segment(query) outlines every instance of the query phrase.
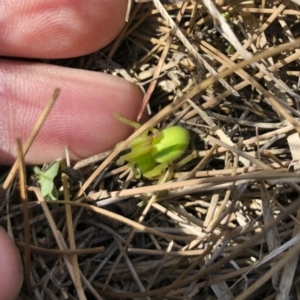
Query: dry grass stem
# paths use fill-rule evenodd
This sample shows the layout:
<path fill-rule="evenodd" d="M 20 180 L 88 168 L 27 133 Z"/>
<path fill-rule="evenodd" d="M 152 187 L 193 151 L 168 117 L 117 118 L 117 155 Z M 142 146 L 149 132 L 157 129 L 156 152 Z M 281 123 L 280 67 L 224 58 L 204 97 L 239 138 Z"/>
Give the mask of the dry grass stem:
<path fill-rule="evenodd" d="M 32 293 L 32 288 L 30 279 L 31 277 L 31 260 L 30 237 L 30 226 L 29 221 L 30 219 L 29 212 L 27 189 L 26 170 L 24 159 L 23 149 L 21 140 L 17 138 L 17 144 L 18 162 L 19 170 L 20 192 L 20 198 L 22 202 L 23 219 L 24 235 L 24 269 L 25 281 L 27 292 L 30 296 Z"/>
<path fill-rule="evenodd" d="M 136 83 L 146 92 L 140 109 L 139 120 L 146 109 L 150 118 L 128 138 L 115 148 L 78 162 L 69 172 L 62 167 L 53 182 L 58 191 L 58 201 L 44 199 L 30 167 L 25 169 L 23 159 L 60 93 L 57 89 L 23 148 L 19 142 L 19 157 L 9 174 L 4 177 L 1 191 L 0 220 L 12 236 L 24 259 L 26 287 L 20 294 L 20 299 L 146 299 L 150 300 L 205 299 L 297 299 L 299 281 L 297 274 L 299 264 L 300 188 L 300 121 L 299 71 L 300 1 L 262 1 L 258 0 L 232 1 L 215 1 L 129 0 L 125 26 L 117 38 L 105 48 L 89 56 L 56 62 L 77 68 L 85 64 L 86 69 L 103 71 Z M 159 130 L 178 124 L 188 129 L 191 135 L 189 148 L 183 158 L 192 157 L 186 164 L 175 162 L 164 171 L 160 179 L 138 177 L 129 164 L 119 165 L 117 159 L 129 150 L 132 141 L 148 130 Z M 14 180 L 18 170 L 19 178 Z"/>
<path fill-rule="evenodd" d="M 44 123 L 52 109 L 60 93 L 60 89 L 57 88 L 53 93 L 47 104 L 41 113 L 26 141 L 23 148 L 23 155 L 26 156 L 26 155 L 34 141 Z M 10 184 L 11 184 L 16 175 L 19 166 L 18 164 L 19 160 L 17 160 L 12 167 L 2 186 L 0 190 L 0 204 L 1 202 L 3 197 Z"/>

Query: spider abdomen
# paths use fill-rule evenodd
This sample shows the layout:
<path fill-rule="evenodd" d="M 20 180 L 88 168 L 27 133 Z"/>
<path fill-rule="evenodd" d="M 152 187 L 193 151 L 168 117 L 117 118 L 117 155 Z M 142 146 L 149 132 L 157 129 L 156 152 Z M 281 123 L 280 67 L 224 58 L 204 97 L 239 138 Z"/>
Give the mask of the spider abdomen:
<path fill-rule="evenodd" d="M 190 135 L 187 129 L 179 126 L 173 126 L 165 129 L 160 132 L 160 136 L 154 139 L 152 144 L 153 148 L 151 154 L 154 159 L 157 163 L 170 163 L 180 158 L 186 151 L 188 147 L 189 143 Z"/>

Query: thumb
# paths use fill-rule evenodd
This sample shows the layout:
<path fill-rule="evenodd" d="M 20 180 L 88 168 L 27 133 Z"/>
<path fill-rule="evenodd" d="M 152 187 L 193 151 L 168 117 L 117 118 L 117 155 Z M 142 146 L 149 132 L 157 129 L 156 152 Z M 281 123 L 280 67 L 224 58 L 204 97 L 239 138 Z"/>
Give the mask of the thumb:
<path fill-rule="evenodd" d="M 0 278 L 1 278 L 0 283 L 0 299 L 15 299 L 17 296 L 21 288 L 23 280 L 23 273 L 21 265 L 21 260 L 18 251 L 10 238 L 4 230 L 0 227 Z"/>

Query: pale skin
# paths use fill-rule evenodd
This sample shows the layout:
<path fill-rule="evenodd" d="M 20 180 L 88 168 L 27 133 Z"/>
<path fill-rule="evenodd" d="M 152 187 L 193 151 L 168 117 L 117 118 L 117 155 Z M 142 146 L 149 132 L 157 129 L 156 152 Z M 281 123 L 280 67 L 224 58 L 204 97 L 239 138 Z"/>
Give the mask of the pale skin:
<path fill-rule="evenodd" d="M 99 73 L 40 64 L 27 63 L 11 58 L 16 57 L 43 58 L 63 58 L 79 56 L 93 52 L 108 44 L 118 35 L 125 23 L 127 0 L 29 0 L 25 1 L 11 0 L 1 0 L 0 5 L 0 55 L 11 59 L 0 59 L 0 132 L 0 164 L 12 164 L 16 157 L 16 148 L 15 139 L 19 136 L 25 140 L 32 126 L 54 89 L 59 86 L 62 91 L 57 103 L 46 122 L 26 160 L 29 164 L 46 163 L 63 156 L 63 147 L 68 144 L 72 160 L 78 160 L 112 148 L 116 143 L 126 138 L 131 129 L 114 118 L 113 113 L 118 112 L 130 119 L 136 118 L 142 98 L 140 90 L 134 85 L 120 79 Z M 0 228 L 0 299 L 13 299 L 17 296 L 23 281 L 23 275 L 19 254 L 13 243 L 4 230 Z"/>

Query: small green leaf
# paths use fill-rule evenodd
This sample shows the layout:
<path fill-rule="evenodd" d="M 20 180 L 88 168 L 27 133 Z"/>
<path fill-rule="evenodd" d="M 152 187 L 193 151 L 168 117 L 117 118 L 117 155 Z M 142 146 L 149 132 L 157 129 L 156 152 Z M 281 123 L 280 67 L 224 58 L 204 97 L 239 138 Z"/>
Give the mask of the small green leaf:
<path fill-rule="evenodd" d="M 60 164 L 60 161 L 56 161 L 51 164 L 44 170 L 42 171 L 37 167 L 34 168 L 34 171 L 38 179 L 39 183 L 41 187 L 41 193 L 44 198 L 47 198 L 53 200 L 57 200 L 58 198 L 58 194 L 56 188 L 54 184 L 54 179 L 58 173 L 59 168 Z"/>

